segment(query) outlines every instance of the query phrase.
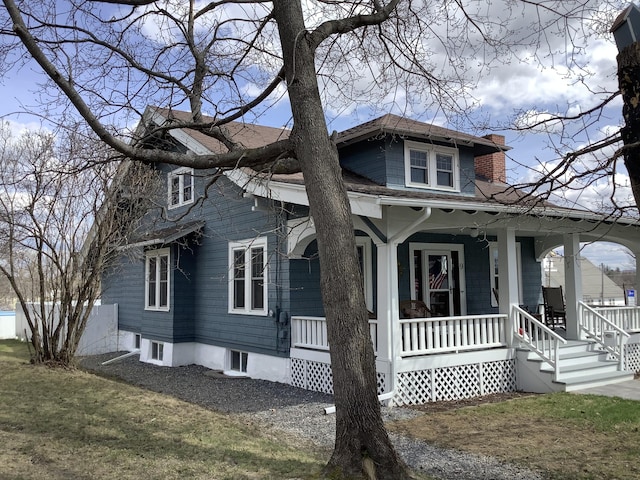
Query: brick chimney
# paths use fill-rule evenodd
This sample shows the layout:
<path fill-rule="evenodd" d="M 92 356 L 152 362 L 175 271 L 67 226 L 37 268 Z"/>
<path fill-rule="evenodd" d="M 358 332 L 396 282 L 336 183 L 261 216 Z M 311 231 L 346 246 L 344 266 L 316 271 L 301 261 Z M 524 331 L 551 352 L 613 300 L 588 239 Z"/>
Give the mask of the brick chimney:
<path fill-rule="evenodd" d="M 481 155 L 474 158 L 476 176 L 478 175 L 492 182 L 499 183 L 506 183 L 505 152 L 501 150 L 490 154 Z M 481 137 L 491 141 L 498 145 L 505 145 L 505 139 L 504 135 L 491 134 Z"/>

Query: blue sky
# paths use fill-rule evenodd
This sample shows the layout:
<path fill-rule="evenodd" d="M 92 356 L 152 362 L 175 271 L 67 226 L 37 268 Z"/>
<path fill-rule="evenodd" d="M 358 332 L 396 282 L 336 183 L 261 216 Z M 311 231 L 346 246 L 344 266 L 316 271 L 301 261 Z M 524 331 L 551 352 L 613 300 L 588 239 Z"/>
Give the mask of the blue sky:
<path fill-rule="evenodd" d="M 555 57 L 537 57 L 526 51 L 517 52 L 513 60 L 494 63 L 489 73 L 481 63 L 466 72 L 472 76 L 477 72 L 477 81 L 470 92 L 475 100 L 476 118 L 490 118 L 488 124 L 500 129 L 498 124 L 505 124 L 520 112 L 520 118 L 538 119 L 556 111 L 572 114 L 590 109 L 601 99 L 594 91 L 613 91 L 617 90 L 616 59 L 617 50 L 611 35 L 604 33 L 585 44 L 585 48 L 567 45 L 565 38 L 550 38 L 548 47 L 556 52 Z M 454 128 L 441 113 L 430 107 L 423 110 L 402 95 L 399 89 L 391 101 L 377 103 L 378 109 L 364 103 L 357 106 L 331 105 L 327 110 L 330 130 L 341 130 L 370 119 L 372 115 L 392 112 Z M 542 132 L 523 135 L 507 130 L 497 131 L 506 135 L 507 144 L 512 146 L 507 163 L 509 181 L 518 183 L 529 180 L 534 173 L 542 171 L 555 161 L 557 156 L 548 145 L 549 137 Z M 21 110 L 20 103 L 31 105 L 37 96 L 42 77 L 36 67 L 25 66 L 18 72 L 13 71 L 2 78 L 2 101 L 0 105 L 0 116 L 10 121 L 16 131 L 38 125 L 39 119 L 13 113 Z M 618 98 L 607 108 L 600 119 L 589 130 L 589 136 L 579 135 L 573 138 L 570 147 L 577 148 L 620 127 L 622 103 Z M 596 264 L 604 263 L 613 267 L 629 268 L 632 262 L 627 254 L 615 245 L 600 245 L 596 248 L 586 247 L 583 253 Z M 567 200 L 582 208 L 597 204 L 611 192 L 613 186 L 604 181 L 567 193 Z M 275 126 L 287 123 L 286 93 L 280 92 L 281 100 L 261 121 Z M 624 169 L 619 169 L 619 181 L 624 186 L 627 177 Z M 629 189 L 622 187 L 618 196 L 629 196 Z M 365 76 L 358 81 L 367 82 Z"/>

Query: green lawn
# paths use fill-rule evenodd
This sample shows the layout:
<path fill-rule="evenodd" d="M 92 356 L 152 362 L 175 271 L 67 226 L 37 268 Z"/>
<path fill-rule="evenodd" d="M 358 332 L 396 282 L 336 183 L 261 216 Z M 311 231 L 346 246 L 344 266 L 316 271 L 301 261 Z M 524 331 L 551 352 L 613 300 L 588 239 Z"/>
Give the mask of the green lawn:
<path fill-rule="evenodd" d="M 26 344 L 12 341 L 1 341 L 0 349 L 0 479 L 137 479 L 297 479 L 316 478 L 325 461 L 308 448 L 288 444 L 280 439 L 260 432 L 256 425 L 242 422 L 233 416 L 223 415 L 168 397 L 76 370 L 66 370 L 32 366 L 27 363 L 29 357 Z"/>
<path fill-rule="evenodd" d="M 599 479 L 636 480 L 640 475 L 640 402 L 592 395 L 560 393 L 525 397 L 499 403 L 482 405 L 443 412 L 430 413 L 411 421 L 396 422 L 390 429 L 424 439 L 435 444 L 491 456 L 547 472 L 550 479 L 575 480 Z"/>
<path fill-rule="evenodd" d="M 223 415 L 175 399 L 78 370 L 30 366 L 27 343 L 0 340 L 0 479 L 114 479 L 316 479 L 327 459 L 308 445 L 295 445 L 233 415 Z M 550 479 L 562 480 L 615 479 L 640 479 L 640 402 L 588 395 L 552 394 L 526 397 L 499 403 L 426 414 L 414 419 L 389 425 L 390 429 L 417 437 L 439 445 L 491 456 L 547 472 Z"/>

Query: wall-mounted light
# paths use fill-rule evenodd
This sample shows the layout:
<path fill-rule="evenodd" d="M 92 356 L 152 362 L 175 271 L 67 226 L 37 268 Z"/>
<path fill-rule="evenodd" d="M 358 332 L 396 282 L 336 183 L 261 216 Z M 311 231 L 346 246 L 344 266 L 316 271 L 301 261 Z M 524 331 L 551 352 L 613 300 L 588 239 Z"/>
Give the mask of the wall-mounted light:
<path fill-rule="evenodd" d="M 475 238 L 477 238 L 479 235 L 479 229 L 477 228 L 472 228 L 469 233 L 470 237 Z"/>

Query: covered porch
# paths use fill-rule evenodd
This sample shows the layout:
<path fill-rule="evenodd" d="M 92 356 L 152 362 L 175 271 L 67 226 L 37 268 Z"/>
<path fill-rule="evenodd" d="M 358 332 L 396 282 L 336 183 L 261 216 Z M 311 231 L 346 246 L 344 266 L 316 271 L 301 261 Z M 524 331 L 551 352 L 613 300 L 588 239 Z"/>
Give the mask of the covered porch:
<path fill-rule="evenodd" d="M 579 302 L 579 322 L 583 341 L 567 341 L 564 331 L 551 330 L 540 320 L 515 304 L 510 314 L 398 319 L 400 348 L 393 362 L 379 357 L 379 320 L 369 320 L 371 338 L 376 354 L 380 397 L 397 405 L 418 404 L 431 401 L 450 400 L 517 390 L 540 391 L 569 390 L 573 384 L 584 386 L 584 382 L 593 380 L 578 377 L 574 372 L 579 371 L 584 377 L 594 375 L 589 369 L 579 369 L 580 361 L 590 363 L 591 368 L 606 369 L 608 373 L 596 373 L 620 381 L 633 378 L 633 372 L 640 372 L 640 307 L 591 307 Z M 294 385 L 331 393 L 330 359 L 325 317 L 294 316 L 291 320 L 291 358 L 294 365 Z M 549 380 L 538 378 L 537 372 L 528 372 L 517 364 L 531 359 Z M 608 363 L 597 366 L 593 365 L 594 355 L 605 359 Z M 565 347 L 567 356 L 579 360 L 568 363 L 562 360 Z M 592 354 L 577 355 L 581 350 Z"/>
<path fill-rule="evenodd" d="M 570 219 L 565 211 L 554 213 L 500 206 L 474 210 L 468 203 L 455 209 L 453 202 L 418 205 L 397 199 L 386 199 L 377 215 L 358 215 L 354 217 L 355 228 L 372 243 L 373 263 L 369 269 L 362 261 L 369 308 L 372 312 L 370 332 L 376 354 L 380 398 L 402 405 L 454 399 L 507 391 L 553 389 L 578 370 L 561 359 L 563 347 L 574 342 L 586 342 L 586 349 L 594 353 L 601 349 L 605 352 L 604 359 L 615 362 L 615 371 L 640 370 L 636 331 L 640 333 L 640 311 L 637 307 L 591 308 L 582 302 L 580 268 L 580 242 L 605 239 L 626 245 L 635 253 L 640 252 L 640 246 L 629 226 L 602 222 L 586 215 Z M 292 378 L 297 386 L 331 392 L 330 366 L 325 322 L 322 316 L 298 315 L 292 308 L 291 327 Z M 542 277 L 539 263 L 536 278 L 528 271 L 523 283 L 521 242 L 530 245 L 538 262 L 552 249 L 563 245 L 565 253 L 566 330 L 556 331 L 548 328 L 540 314 Z M 294 241 L 290 243 L 289 252 L 294 255 L 303 251 L 315 234 L 310 222 L 292 227 Z M 417 318 L 402 318 L 400 302 L 407 299 L 423 300 L 434 315 Z M 445 281 L 433 281 L 429 268 L 434 257 L 449 264 Z M 525 378 L 536 374 L 522 366 L 531 359 L 549 380 L 531 382 Z M 486 270 L 478 274 L 477 250 L 469 246 L 483 241 Z M 432 241 L 444 235 L 455 241 L 447 243 Z"/>

